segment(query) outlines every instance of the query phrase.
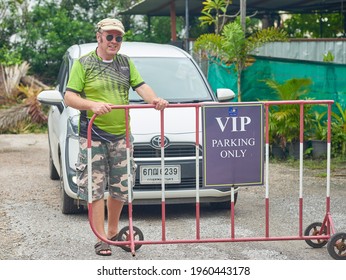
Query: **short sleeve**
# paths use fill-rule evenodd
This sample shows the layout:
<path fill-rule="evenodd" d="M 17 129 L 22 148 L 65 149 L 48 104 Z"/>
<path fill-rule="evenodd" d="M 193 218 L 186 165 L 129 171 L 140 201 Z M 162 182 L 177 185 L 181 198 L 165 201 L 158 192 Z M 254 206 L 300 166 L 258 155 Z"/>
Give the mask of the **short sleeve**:
<path fill-rule="evenodd" d="M 129 62 L 130 72 L 130 84 L 133 89 L 137 88 L 138 87 L 143 84 L 144 84 L 144 81 L 134 64 L 130 58 Z"/>
<path fill-rule="evenodd" d="M 73 64 L 71 69 L 69 78 L 67 86 L 67 89 L 72 91 L 75 92 L 80 93 L 83 91 L 85 83 L 85 72 L 83 67 L 80 61 L 79 60 L 75 60 Z"/>

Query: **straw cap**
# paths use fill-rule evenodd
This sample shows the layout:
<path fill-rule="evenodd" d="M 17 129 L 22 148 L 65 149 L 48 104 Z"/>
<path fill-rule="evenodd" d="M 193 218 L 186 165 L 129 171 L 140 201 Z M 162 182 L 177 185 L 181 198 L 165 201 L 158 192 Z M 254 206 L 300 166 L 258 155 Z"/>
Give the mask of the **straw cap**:
<path fill-rule="evenodd" d="M 124 26 L 123 26 L 122 22 L 116 19 L 109 18 L 105 18 L 107 19 L 104 19 L 99 22 L 98 21 L 97 28 L 100 29 L 101 29 L 105 31 L 115 30 L 121 32 L 122 34 L 122 36 L 125 32 Z"/>

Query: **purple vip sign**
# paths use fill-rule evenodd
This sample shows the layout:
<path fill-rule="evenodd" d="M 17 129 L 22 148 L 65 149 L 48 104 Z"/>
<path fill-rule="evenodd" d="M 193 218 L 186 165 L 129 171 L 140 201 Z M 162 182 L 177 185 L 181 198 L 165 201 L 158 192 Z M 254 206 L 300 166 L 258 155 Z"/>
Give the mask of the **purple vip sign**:
<path fill-rule="evenodd" d="M 203 131 L 203 187 L 223 187 L 264 185 L 264 135 L 263 131 L 264 107 L 262 103 L 245 103 L 233 103 L 213 105 L 206 105 L 202 107 Z"/>

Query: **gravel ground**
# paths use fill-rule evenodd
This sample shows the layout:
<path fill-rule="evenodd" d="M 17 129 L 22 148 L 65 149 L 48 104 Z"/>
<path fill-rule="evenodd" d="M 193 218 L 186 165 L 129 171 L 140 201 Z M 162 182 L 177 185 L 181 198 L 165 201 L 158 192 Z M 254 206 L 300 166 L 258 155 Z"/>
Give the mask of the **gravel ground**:
<path fill-rule="evenodd" d="M 75 215 L 63 215 L 59 208 L 59 182 L 50 180 L 48 174 L 48 149 L 47 134 L 29 134 L 25 135 L 0 135 L 0 260 L 101 260 L 105 257 L 96 256 L 93 250 L 95 238 L 89 226 L 87 212 Z M 331 260 L 326 247 L 314 249 L 301 240 L 289 241 L 271 241 L 183 244 L 145 245 L 133 256 L 119 248 L 114 248 L 111 259 L 166 260 L 205 260 L 209 259 L 230 260 Z M 270 236 L 294 236 L 298 234 L 299 171 L 284 164 L 270 163 Z M 240 191 L 235 210 L 235 237 L 263 237 L 265 232 L 264 207 L 265 188 L 261 187 L 244 188 Z M 305 170 L 304 175 L 304 229 L 313 222 L 322 222 L 325 214 L 326 202 L 326 179 L 318 175 L 324 171 Z M 167 240 L 178 239 L 195 239 L 195 205 L 168 206 L 166 211 Z M 346 232 L 346 166 L 341 166 L 337 170 L 333 170 L 331 178 L 331 214 L 337 231 Z M 228 238 L 230 233 L 230 210 L 216 210 L 203 205 L 201 211 L 201 238 Z M 136 206 L 134 210 L 134 224 L 142 230 L 146 240 L 161 240 L 161 208 L 156 206 Z M 121 219 L 123 226 L 127 225 L 127 215 L 125 210 Z"/>

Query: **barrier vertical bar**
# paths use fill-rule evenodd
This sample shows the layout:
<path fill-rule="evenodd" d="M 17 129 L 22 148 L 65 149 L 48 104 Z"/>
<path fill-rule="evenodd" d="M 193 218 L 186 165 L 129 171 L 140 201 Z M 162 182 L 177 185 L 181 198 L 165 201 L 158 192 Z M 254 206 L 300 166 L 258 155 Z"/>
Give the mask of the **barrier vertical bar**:
<path fill-rule="evenodd" d="M 304 102 L 300 103 L 300 131 L 299 140 L 300 144 L 299 153 L 300 166 L 299 173 L 299 236 L 303 236 L 303 158 L 304 138 Z"/>
<path fill-rule="evenodd" d="M 266 124 L 265 125 L 266 129 L 265 133 L 266 137 L 265 142 L 266 142 L 265 147 L 266 145 L 266 165 L 265 172 L 266 180 L 265 184 L 266 188 L 265 195 L 265 234 L 266 237 L 269 237 L 269 104 L 265 102 L 265 113 L 266 115 L 265 120 Z"/>
<path fill-rule="evenodd" d="M 92 146 L 91 141 L 92 143 L 91 134 L 92 124 L 94 120 L 96 117 L 96 115 L 94 115 L 89 122 L 87 132 L 87 157 L 88 163 L 89 163 L 87 167 L 88 175 L 88 207 L 89 223 L 93 232 L 98 238 L 102 238 L 96 230 L 94 226 L 93 220 L 92 203 L 92 152 Z"/>
<path fill-rule="evenodd" d="M 133 230 L 133 216 L 132 195 L 132 175 L 131 171 L 130 152 L 130 141 L 129 120 L 129 108 L 125 108 L 125 114 L 126 134 L 126 144 L 127 164 L 127 171 L 128 191 L 128 207 L 129 225 L 130 245 L 130 249 L 133 256 L 135 255 L 134 233 Z"/>
<path fill-rule="evenodd" d="M 166 227 L 165 220 L 166 214 L 165 195 L 165 178 L 164 174 L 165 164 L 164 158 L 165 154 L 164 145 L 165 141 L 164 140 L 164 110 L 160 110 L 160 134 L 161 142 L 160 140 L 161 148 L 161 172 L 162 170 L 161 177 L 161 190 L 162 190 L 161 194 L 161 198 L 162 226 L 162 240 L 165 241 L 166 239 Z"/>
<path fill-rule="evenodd" d="M 330 209 L 330 176 L 331 152 L 331 112 L 332 112 L 331 108 L 332 104 L 329 103 L 328 106 L 327 127 L 327 180 L 326 185 L 327 183 L 326 192 L 326 208 L 327 228 L 327 234 L 331 234 L 331 232 L 334 233 L 335 231 L 334 225 L 331 218 Z"/>
<path fill-rule="evenodd" d="M 199 182 L 199 133 L 199 118 L 200 120 L 199 114 L 200 110 L 200 106 L 196 106 L 195 108 L 196 130 L 195 128 L 196 133 L 195 148 L 196 162 L 195 166 L 196 170 L 195 172 L 196 176 L 196 239 L 199 240 L 200 238 L 200 205 Z"/>
<path fill-rule="evenodd" d="M 234 202 L 234 186 L 232 186 L 231 189 L 231 238 L 234 239 L 235 237 L 235 219 Z"/>
<path fill-rule="evenodd" d="M 92 158 L 91 135 L 91 125 L 88 126 L 87 137 L 87 155 L 88 163 L 89 163 L 87 167 L 88 173 L 88 204 L 92 204 Z"/>
<path fill-rule="evenodd" d="M 328 106 L 328 111 L 327 130 L 327 190 L 326 197 L 328 198 L 327 205 L 327 212 L 330 212 L 330 200 L 329 202 L 330 194 L 330 170 L 331 152 L 331 108 L 332 104 L 329 103 Z"/>

